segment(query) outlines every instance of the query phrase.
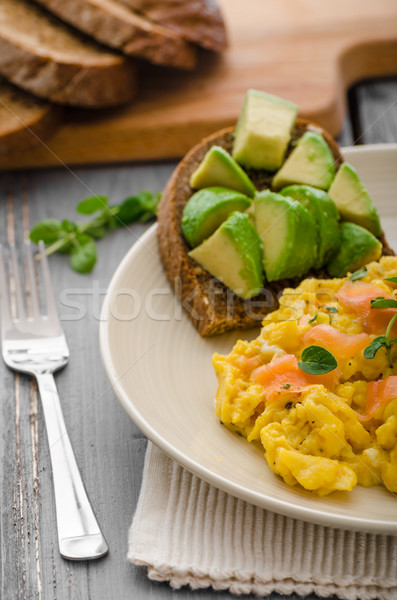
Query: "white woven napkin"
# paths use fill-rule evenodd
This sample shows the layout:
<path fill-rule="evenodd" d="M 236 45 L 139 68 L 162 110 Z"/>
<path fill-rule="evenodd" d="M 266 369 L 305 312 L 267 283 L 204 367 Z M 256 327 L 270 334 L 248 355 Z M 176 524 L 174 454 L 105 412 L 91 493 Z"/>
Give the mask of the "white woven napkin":
<path fill-rule="evenodd" d="M 336 596 L 348 600 L 397 600 L 397 538 L 388 536 L 356 533 L 326 528 L 281 516 L 249 504 L 214 488 L 182 468 L 149 443 L 146 458 L 141 492 L 129 535 L 128 559 L 134 564 L 147 566 L 149 579 L 168 582 L 174 589 L 188 584 L 194 589 L 208 587 L 237 594 L 255 593 L 263 597 L 274 591 L 283 594 L 296 593 L 303 596 L 314 593 L 322 597 Z"/>

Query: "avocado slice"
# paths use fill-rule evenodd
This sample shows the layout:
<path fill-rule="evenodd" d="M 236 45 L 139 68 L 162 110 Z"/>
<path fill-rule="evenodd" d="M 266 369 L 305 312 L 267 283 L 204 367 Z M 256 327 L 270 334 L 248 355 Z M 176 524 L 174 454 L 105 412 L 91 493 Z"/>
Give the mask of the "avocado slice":
<path fill-rule="evenodd" d="M 200 189 L 215 186 L 221 186 L 238 191 L 250 197 L 254 196 L 256 189 L 254 185 L 248 176 L 240 166 L 224 148 L 215 145 L 207 152 L 199 166 L 190 177 L 190 186 L 195 189 Z"/>
<path fill-rule="evenodd" d="M 291 133 L 295 123 L 299 107 L 288 101 L 258 90 L 248 89 L 242 109 L 237 123 L 232 153 L 233 158 L 246 168 L 261 169 L 274 171 L 280 167 L 283 161 L 287 147 L 291 137 Z"/>
<path fill-rule="evenodd" d="M 195 193 L 188 201 L 184 208 L 182 216 L 181 226 L 183 234 L 186 240 L 191 247 L 197 246 L 205 239 L 209 237 L 228 216 L 231 212 L 238 211 L 243 212 L 251 206 L 251 199 L 239 192 L 221 187 L 212 187 L 203 189 Z"/>
<path fill-rule="evenodd" d="M 379 259 L 382 253 L 382 245 L 376 237 L 366 229 L 354 223 L 348 222 L 341 222 L 341 244 L 339 249 L 328 264 L 327 269 L 330 275 L 336 277 L 343 277 L 349 272 L 353 272 L 372 261 Z"/>
<path fill-rule="evenodd" d="M 264 279 L 262 260 L 262 243 L 247 214 L 233 212 L 220 226 L 211 237 L 189 252 L 190 256 L 212 275 L 221 281 L 238 296 L 245 299 L 258 295 L 263 287 Z"/>
<path fill-rule="evenodd" d="M 272 187 L 276 190 L 291 184 L 304 184 L 326 190 L 328 189 L 335 175 L 334 158 L 330 149 L 321 134 L 310 131 L 306 131 L 298 141 L 295 147 L 273 179 L 272 183 Z"/>
<path fill-rule="evenodd" d="M 281 195 L 290 197 L 299 202 L 308 210 L 312 213 L 317 223 L 318 232 L 317 247 L 317 257 L 313 267 L 319 269 L 325 265 L 336 252 L 340 245 L 339 213 L 337 207 L 333 201 L 325 191 L 313 187 L 302 185 L 293 185 L 283 188 L 280 192 Z"/>
<path fill-rule="evenodd" d="M 291 198 L 266 190 L 256 194 L 254 201 L 256 228 L 263 242 L 263 257 L 265 273 L 268 281 L 274 281 L 284 278 L 290 278 L 303 275 L 313 267 L 317 256 L 317 224 L 313 215 L 301 204 Z"/>
<path fill-rule="evenodd" d="M 353 222 L 367 229 L 376 236 L 381 236 L 381 227 L 378 212 L 372 200 L 354 168 L 349 163 L 343 163 L 336 174 L 335 178 L 330 187 L 328 193 L 335 203 L 343 220 Z"/>

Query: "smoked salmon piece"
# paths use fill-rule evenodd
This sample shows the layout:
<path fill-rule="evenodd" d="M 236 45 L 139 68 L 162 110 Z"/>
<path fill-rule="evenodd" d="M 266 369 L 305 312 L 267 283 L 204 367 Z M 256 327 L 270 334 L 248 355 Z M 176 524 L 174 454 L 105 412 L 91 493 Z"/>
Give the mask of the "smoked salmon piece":
<path fill-rule="evenodd" d="M 361 317 L 363 327 L 367 333 L 380 335 L 384 333 L 390 320 L 396 313 L 397 309 L 391 308 L 379 309 L 371 308 L 371 300 L 380 297 L 391 299 L 395 299 L 395 297 L 387 293 L 383 290 L 372 284 L 359 281 L 354 282 L 348 281 L 337 291 L 337 299 L 342 305 L 351 310 Z M 397 327 L 392 334 L 397 333 Z"/>
<path fill-rule="evenodd" d="M 381 406 L 386 404 L 397 397 L 397 376 L 390 376 L 385 379 L 368 383 L 366 401 L 365 413 L 359 416 L 361 421 L 366 421 L 370 420 Z"/>
<path fill-rule="evenodd" d="M 362 333 L 354 335 L 345 334 L 330 325 L 322 324 L 313 327 L 303 335 L 303 342 L 305 346 L 312 345 L 317 345 L 326 349 L 337 357 L 344 359 L 350 358 L 358 354 L 362 351 L 371 343 L 371 339 L 367 333 Z"/>
<path fill-rule="evenodd" d="M 254 356 L 248 358 L 242 355 L 234 359 L 234 364 L 246 375 L 250 374 L 253 370 L 257 368 L 263 364 L 259 356 Z"/>
<path fill-rule="evenodd" d="M 339 381 L 339 377 L 336 370 L 320 375 L 312 375 L 305 372 L 298 367 L 298 360 L 294 355 L 286 354 L 274 360 L 269 364 L 259 367 L 252 372 L 251 378 L 257 383 L 263 385 L 266 391 L 266 398 L 269 402 L 273 402 L 282 396 L 286 396 L 292 393 L 298 394 L 307 389 L 313 385 L 321 384 L 331 390 Z"/>

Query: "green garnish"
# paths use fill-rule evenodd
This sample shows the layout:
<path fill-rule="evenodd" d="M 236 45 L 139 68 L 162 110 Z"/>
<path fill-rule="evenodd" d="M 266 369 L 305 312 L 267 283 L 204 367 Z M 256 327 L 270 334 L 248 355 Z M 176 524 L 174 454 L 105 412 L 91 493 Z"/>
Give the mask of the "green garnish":
<path fill-rule="evenodd" d="M 81 274 L 91 272 L 97 262 L 97 252 L 95 240 L 100 239 L 113 229 L 127 227 L 134 222 L 144 223 L 156 215 L 157 207 L 161 194 L 148 191 L 142 191 L 136 195 L 127 198 L 118 205 L 110 205 L 107 197 L 100 195 L 89 197 L 80 202 L 76 207 L 77 213 L 85 215 L 97 214 L 91 221 L 75 223 L 66 219 L 62 221 L 54 219 L 46 219 L 36 224 L 30 232 L 30 240 L 37 244 L 42 240 L 46 246 L 46 254 L 50 255 L 56 252 L 70 254 L 70 267 Z"/>
<path fill-rule="evenodd" d="M 301 361 L 297 362 L 300 369 L 307 373 L 316 375 L 325 374 L 333 370 L 337 367 L 337 362 L 334 356 L 327 350 L 319 346 L 312 345 L 304 349 L 301 356 Z"/>
<path fill-rule="evenodd" d="M 325 310 L 331 314 L 333 314 L 338 313 L 338 309 L 335 307 L 331 306 L 327 306 L 326 308 L 325 306 Z"/>
<path fill-rule="evenodd" d="M 287 383 L 281 387 L 283 388 L 281 389 L 289 389 L 291 388 L 291 384 Z"/>
<path fill-rule="evenodd" d="M 386 299 L 382 297 L 378 297 L 372 300 L 371 301 L 371 309 L 382 308 L 397 308 L 397 300 L 393 299 Z"/>
<path fill-rule="evenodd" d="M 361 279 L 367 275 L 367 272 L 366 267 L 361 267 L 361 268 L 352 273 L 349 277 L 350 282 L 351 281 L 355 281 Z"/>
<path fill-rule="evenodd" d="M 318 313 L 317 313 L 310 319 L 309 319 L 308 323 L 314 323 L 312 322 L 316 321 L 317 317 L 318 317 Z"/>
<path fill-rule="evenodd" d="M 389 281 L 393 283 L 397 284 L 397 277 L 389 277 L 391 278 L 386 278 L 383 280 L 388 281 Z"/>
<path fill-rule="evenodd" d="M 335 307 L 330 306 L 326 306 L 325 309 L 329 314 L 329 325 L 332 325 L 332 314 L 338 313 L 338 309 Z"/>
<path fill-rule="evenodd" d="M 393 367 L 391 352 L 391 346 L 397 342 L 397 338 L 391 339 L 390 338 L 392 327 L 397 318 L 397 312 L 389 322 L 386 331 L 385 336 L 380 336 L 374 339 L 364 350 L 364 357 L 368 359 L 373 359 L 380 348 L 385 347 L 386 349 L 390 369 Z M 383 297 L 377 297 L 371 301 L 371 309 L 386 308 L 397 308 L 397 300 L 393 299 L 387 299 Z"/>
<path fill-rule="evenodd" d="M 382 347 L 386 347 L 386 337 L 384 336 L 379 336 L 372 341 L 371 344 L 364 349 L 364 357 L 368 359 L 373 359 L 375 356 L 378 350 Z"/>

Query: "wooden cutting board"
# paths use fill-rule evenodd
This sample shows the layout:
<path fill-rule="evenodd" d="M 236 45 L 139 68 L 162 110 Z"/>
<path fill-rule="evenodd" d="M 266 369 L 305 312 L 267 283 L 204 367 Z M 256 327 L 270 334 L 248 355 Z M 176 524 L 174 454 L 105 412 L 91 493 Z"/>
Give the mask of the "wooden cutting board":
<path fill-rule="evenodd" d="M 334 0 L 330 3 L 313 0 L 219 0 L 229 34 L 230 47 L 221 57 L 202 51 L 197 69 L 190 74 L 141 64 L 141 93 L 135 103 L 125 107 L 102 112 L 65 109 L 63 122 L 52 137 L 28 153 L 16 153 L 0 162 L 2 168 L 33 167 L 55 165 L 180 158 L 202 136 L 221 127 L 234 123 L 239 113 L 246 90 L 251 87 L 268 91 L 298 103 L 302 115 L 313 119 L 337 136 L 344 120 L 346 88 L 354 82 L 367 77 L 397 74 L 397 0 L 379 0 L 368 2 L 361 0 Z"/>

